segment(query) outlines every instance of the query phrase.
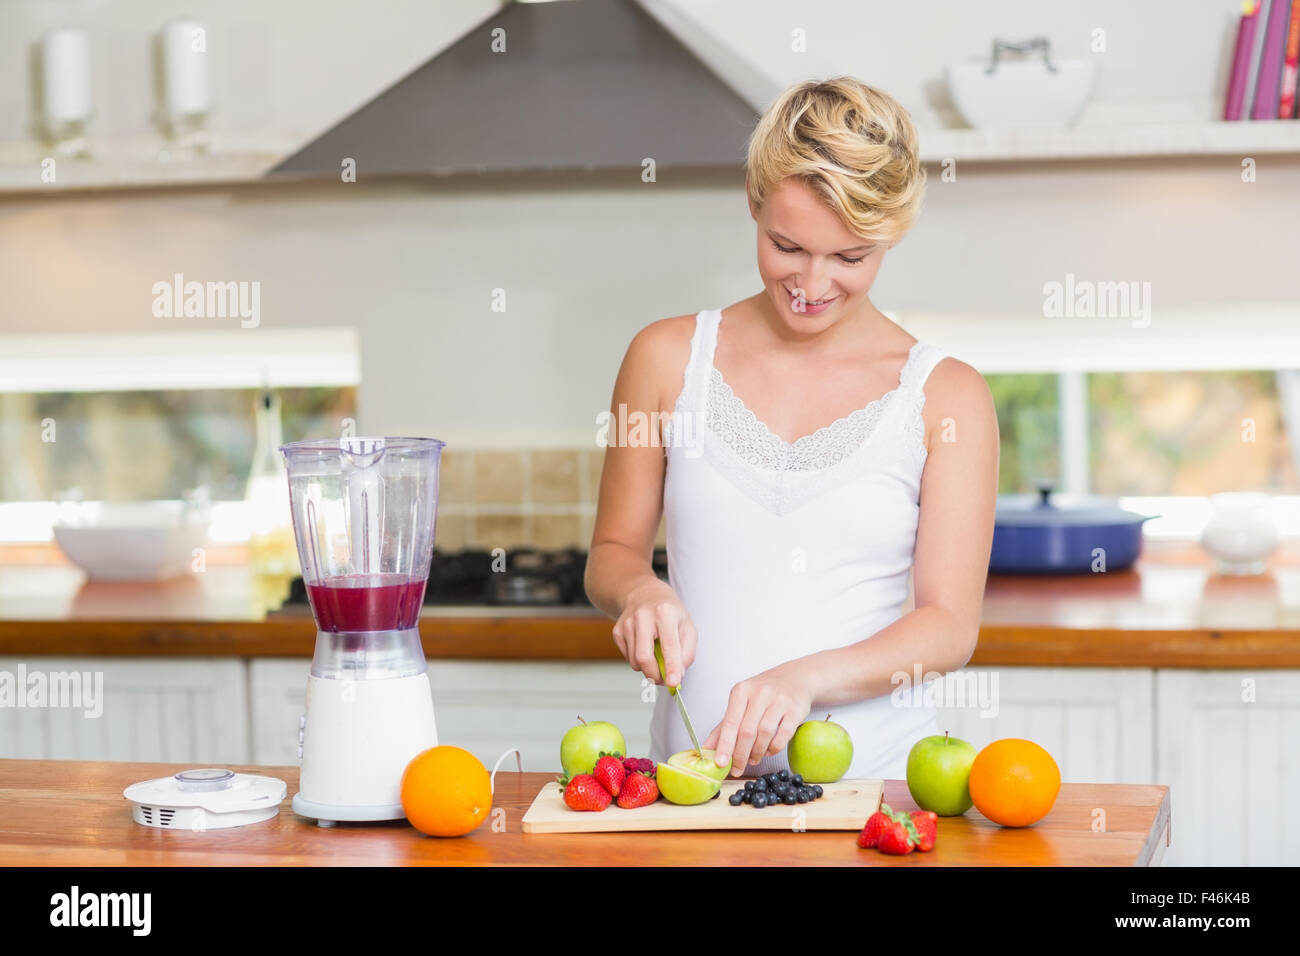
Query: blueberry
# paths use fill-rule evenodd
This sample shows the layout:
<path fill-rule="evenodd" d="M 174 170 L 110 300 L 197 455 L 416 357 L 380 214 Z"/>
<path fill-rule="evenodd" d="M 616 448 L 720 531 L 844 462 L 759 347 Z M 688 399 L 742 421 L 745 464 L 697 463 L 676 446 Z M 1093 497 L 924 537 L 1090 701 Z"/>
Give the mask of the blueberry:
<path fill-rule="evenodd" d="M 745 791 L 753 791 L 755 788 L 755 781 L 751 780 L 744 781 L 744 787 L 743 787 Z"/>
<path fill-rule="evenodd" d="M 791 782 L 797 787 L 802 787 L 805 783 L 804 778 L 799 774 L 794 774 L 791 778 Z"/>
<path fill-rule="evenodd" d="M 780 781 L 785 782 L 790 781 L 791 777 L 790 771 L 786 769 L 781 769 L 777 775 Z"/>
<path fill-rule="evenodd" d="M 769 788 L 769 783 L 763 778 L 759 778 L 754 781 L 754 790 L 757 792 L 766 792 Z"/>
<path fill-rule="evenodd" d="M 753 791 L 738 791 L 742 796 L 742 803 L 748 804 L 752 801 Z"/>
<path fill-rule="evenodd" d="M 728 798 L 729 805 L 734 806 L 740 806 L 743 802 L 743 791 L 737 791 Z"/>
<path fill-rule="evenodd" d="M 820 798 L 824 792 L 823 788 L 819 785 L 814 785 L 812 789 L 816 798 Z"/>
<path fill-rule="evenodd" d="M 781 799 L 782 803 L 785 805 L 792 805 L 796 803 L 796 799 L 794 795 L 790 793 L 786 793 Z"/>
<path fill-rule="evenodd" d="M 760 791 L 755 793 L 754 797 L 752 799 L 752 805 L 756 808 L 762 808 L 767 806 L 768 802 L 767 796 L 765 792 Z"/>
<path fill-rule="evenodd" d="M 810 798 L 809 794 L 806 790 L 800 789 L 797 794 L 796 798 L 798 803 L 802 804 L 808 802 Z"/>

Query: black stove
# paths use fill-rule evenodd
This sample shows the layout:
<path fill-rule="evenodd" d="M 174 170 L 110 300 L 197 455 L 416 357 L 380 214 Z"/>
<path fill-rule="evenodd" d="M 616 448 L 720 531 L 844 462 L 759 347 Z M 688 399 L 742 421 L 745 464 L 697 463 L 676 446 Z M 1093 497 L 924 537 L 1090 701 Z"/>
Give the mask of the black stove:
<path fill-rule="evenodd" d="M 466 550 L 454 552 L 434 552 L 424 598 L 425 605 L 546 606 L 590 606 L 583 584 L 587 553 L 580 549 L 543 550 L 523 548 L 507 551 Z M 301 577 L 293 579 L 286 604 L 308 604 L 308 599 Z M 660 548 L 654 552 L 652 566 L 659 577 L 667 581 L 667 553 Z"/>

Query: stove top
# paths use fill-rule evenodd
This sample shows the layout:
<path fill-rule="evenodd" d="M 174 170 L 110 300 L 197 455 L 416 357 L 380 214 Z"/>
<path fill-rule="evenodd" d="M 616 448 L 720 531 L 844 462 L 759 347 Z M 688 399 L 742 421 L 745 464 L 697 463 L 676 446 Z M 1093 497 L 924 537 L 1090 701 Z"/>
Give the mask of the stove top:
<path fill-rule="evenodd" d="M 455 552 L 434 552 L 424 598 L 424 605 L 545 606 L 590 606 L 583 585 L 587 553 L 580 549 L 544 550 L 527 548 L 508 551 L 467 550 Z M 286 604 L 308 604 L 308 599 L 302 577 L 293 579 Z M 667 580 L 667 553 L 660 548 L 654 552 L 652 566 L 660 579 Z"/>

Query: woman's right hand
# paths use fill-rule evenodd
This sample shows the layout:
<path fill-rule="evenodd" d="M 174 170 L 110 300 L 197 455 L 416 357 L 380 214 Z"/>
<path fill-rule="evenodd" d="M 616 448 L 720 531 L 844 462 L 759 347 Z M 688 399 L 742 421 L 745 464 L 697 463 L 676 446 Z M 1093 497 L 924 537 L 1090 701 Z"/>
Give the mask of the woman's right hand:
<path fill-rule="evenodd" d="M 686 669 L 694 661 L 697 639 L 696 630 L 680 600 L 666 583 L 657 579 L 634 588 L 629 594 L 623 609 L 613 628 L 613 639 L 622 654 L 631 666 L 655 684 L 663 684 L 654 652 L 655 638 L 659 639 L 665 663 L 666 684 L 670 687 L 678 686 Z"/>

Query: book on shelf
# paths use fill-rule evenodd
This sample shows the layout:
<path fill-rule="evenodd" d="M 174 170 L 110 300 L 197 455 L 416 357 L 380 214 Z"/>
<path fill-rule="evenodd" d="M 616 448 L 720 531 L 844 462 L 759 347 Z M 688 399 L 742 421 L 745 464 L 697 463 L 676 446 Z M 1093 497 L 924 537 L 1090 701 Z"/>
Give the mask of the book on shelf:
<path fill-rule="evenodd" d="M 1260 54 L 1257 80 L 1251 115 L 1253 120 L 1264 120 L 1277 118 L 1279 114 L 1284 50 L 1293 2 L 1289 0 L 1273 0 L 1268 6 L 1267 20 L 1262 22 L 1264 37 Z"/>
<path fill-rule="evenodd" d="M 1227 121 L 1285 119 L 1297 118 L 1300 105 L 1300 0 L 1244 0 L 1235 43 L 1224 106 L 1223 119 Z"/>
<path fill-rule="evenodd" d="M 1300 0 L 1293 0 L 1291 7 L 1282 68 L 1279 106 L 1277 117 L 1281 119 L 1288 119 L 1297 117 L 1297 88 L 1300 83 Z"/>
<path fill-rule="evenodd" d="M 1245 0 L 1242 16 L 1239 21 L 1225 104 L 1223 119 L 1227 121 L 1235 121 L 1243 119 L 1251 84 L 1250 79 L 1260 8 L 1258 0 Z"/>

